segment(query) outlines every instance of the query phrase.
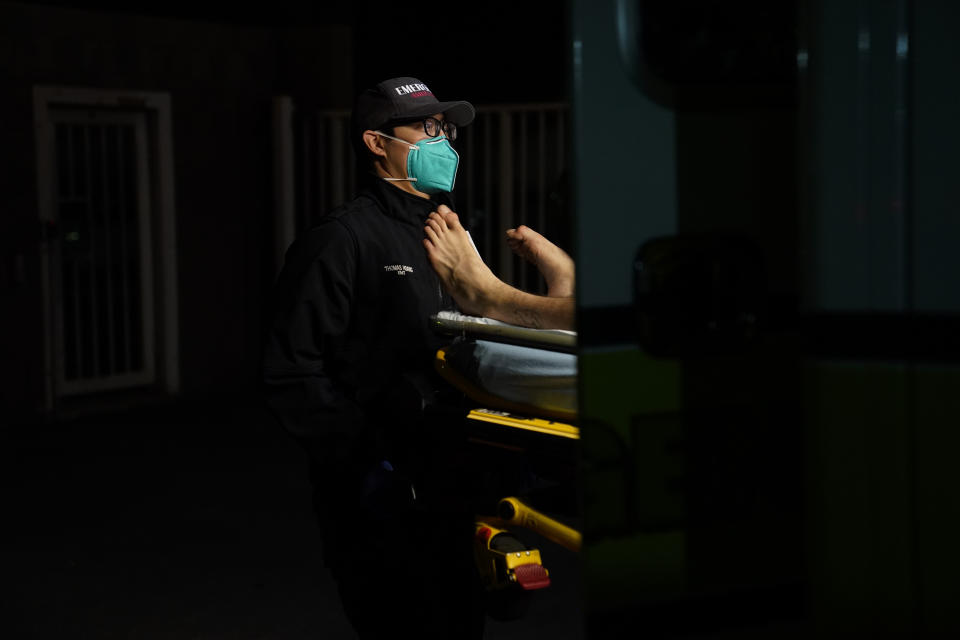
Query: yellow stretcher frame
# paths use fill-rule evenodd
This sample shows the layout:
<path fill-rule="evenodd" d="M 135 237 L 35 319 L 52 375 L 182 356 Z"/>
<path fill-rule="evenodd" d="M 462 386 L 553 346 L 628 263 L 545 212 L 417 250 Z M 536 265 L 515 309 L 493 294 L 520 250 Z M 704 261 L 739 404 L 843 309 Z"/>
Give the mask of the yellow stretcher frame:
<path fill-rule="evenodd" d="M 538 589 L 550 585 L 549 573 L 543 566 L 539 550 L 531 548 L 522 552 L 504 553 L 490 548 L 490 542 L 497 534 L 508 533 L 510 528 L 523 527 L 576 553 L 580 551 L 582 542 L 580 532 L 549 516 L 534 509 L 517 498 L 510 496 L 500 499 L 496 515 L 477 514 L 477 536 L 474 543 L 475 561 L 488 591 L 505 589 L 519 584 L 524 589 Z M 474 408 L 467 413 L 467 419 L 484 424 L 495 429 L 502 428 L 502 433 L 493 435 L 494 441 L 482 441 L 490 445 L 511 448 L 506 442 L 521 434 L 539 439 L 542 434 L 555 444 L 568 443 L 574 445 L 579 442 L 579 429 L 571 423 L 578 417 L 574 411 L 550 410 L 498 397 L 474 384 L 448 363 L 446 348 L 441 348 L 436 352 L 435 367 L 441 377 L 476 403 L 495 408 Z M 539 577 L 530 585 L 528 572 Z M 527 572 L 527 580 L 519 572 Z"/>

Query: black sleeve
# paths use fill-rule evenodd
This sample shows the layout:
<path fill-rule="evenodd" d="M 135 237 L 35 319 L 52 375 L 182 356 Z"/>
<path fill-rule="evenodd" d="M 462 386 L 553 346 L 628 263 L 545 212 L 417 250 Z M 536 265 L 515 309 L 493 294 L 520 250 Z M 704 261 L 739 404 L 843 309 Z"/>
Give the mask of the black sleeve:
<path fill-rule="evenodd" d="M 362 437 L 363 417 L 350 389 L 336 377 L 336 357 L 349 328 L 356 281 L 357 245 L 355 238 L 343 223 L 334 218 L 326 221 L 297 240 L 286 253 L 284 265 L 275 288 L 271 320 L 265 342 L 262 373 L 267 405 L 286 430 L 312 450 L 323 449 L 325 457 L 343 455 Z"/>

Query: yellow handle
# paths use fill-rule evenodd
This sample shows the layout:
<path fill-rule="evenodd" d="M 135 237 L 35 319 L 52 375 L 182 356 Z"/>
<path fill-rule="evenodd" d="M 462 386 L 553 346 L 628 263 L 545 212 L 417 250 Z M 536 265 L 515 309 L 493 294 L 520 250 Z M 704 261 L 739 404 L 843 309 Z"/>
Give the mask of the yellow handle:
<path fill-rule="evenodd" d="M 499 505 L 499 515 L 506 523 L 516 526 L 523 526 L 572 551 L 578 552 L 581 547 L 582 538 L 580 533 L 558 521 L 537 511 L 513 497 L 507 497 L 500 500 Z"/>

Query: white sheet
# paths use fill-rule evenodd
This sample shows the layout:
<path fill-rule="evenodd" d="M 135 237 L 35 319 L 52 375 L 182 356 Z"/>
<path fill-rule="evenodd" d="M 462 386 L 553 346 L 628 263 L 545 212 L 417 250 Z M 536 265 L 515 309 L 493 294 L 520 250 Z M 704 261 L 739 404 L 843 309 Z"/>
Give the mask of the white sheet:
<path fill-rule="evenodd" d="M 459 342 L 448 348 L 447 362 L 463 375 L 489 393 L 501 398 L 553 411 L 577 412 L 576 378 L 577 374 L 577 358 L 573 354 L 482 340 Z"/>

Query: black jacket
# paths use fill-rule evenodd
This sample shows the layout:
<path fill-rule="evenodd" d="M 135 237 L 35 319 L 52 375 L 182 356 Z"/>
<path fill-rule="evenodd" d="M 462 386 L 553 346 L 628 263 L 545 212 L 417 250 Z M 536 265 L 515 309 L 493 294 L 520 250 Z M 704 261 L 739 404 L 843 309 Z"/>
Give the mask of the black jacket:
<path fill-rule="evenodd" d="M 411 397 L 410 379 L 434 379 L 432 362 L 437 349 L 447 341 L 432 330 L 429 316 L 454 306 L 428 261 L 423 242 L 426 216 L 441 203 L 451 204 L 446 193 L 431 202 L 415 196 L 381 180 L 375 180 L 351 201 L 327 214 L 317 226 L 299 236 L 285 254 L 285 263 L 275 287 L 271 321 L 265 343 L 263 373 L 267 403 L 284 427 L 319 455 L 354 456 L 359 440 L 369 445 L 373 427 L 390 433 L 390 422 L 401 422 L 403 412 L 418 410 L 420 399 Z"/>

